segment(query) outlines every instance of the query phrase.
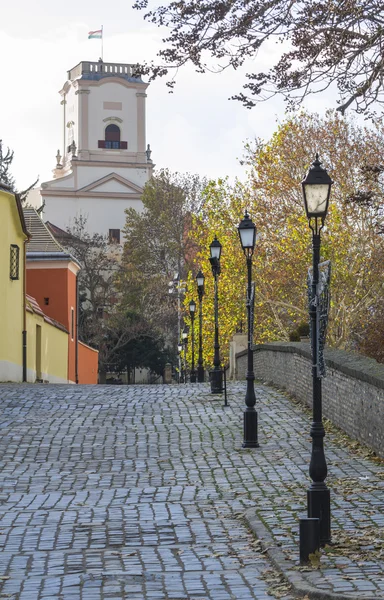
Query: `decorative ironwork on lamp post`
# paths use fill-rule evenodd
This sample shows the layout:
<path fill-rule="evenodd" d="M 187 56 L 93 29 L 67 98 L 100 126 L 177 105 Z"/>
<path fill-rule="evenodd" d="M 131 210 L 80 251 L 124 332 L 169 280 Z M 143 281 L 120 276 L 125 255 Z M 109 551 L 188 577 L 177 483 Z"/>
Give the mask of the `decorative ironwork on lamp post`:
<path fill-rule="evenodd" d="M 256 227 L 246 211 L 244 217 L 238 227 L 239 236 L 244 254 L 246 258 L 247 270 L 247 297 L 246 301 L 248 321 L 247 360 L 247 370 L 246 377 L 247 385 L 245 399 L 246 408 L 244 412 L 244 435 L 243 448 L 252 448 L 259 447 L 258 440 L 258 416 L 255 408 L 256 400 L 254 385 L 255 380 L 253 359 L 253 323 L 254 297 L 252 285 L 252 258 L 256 242 Z"/>
<path fill-rule="evenodd" d="M 189 305 L 190 316 L 191 320 L 191 331 L 192 349 L 191 347 L 192 353 L 192 359 L 190 377 L 190 382 L 192 383 L 196 383 L 196 375 L 194 357 L 194 323 L 196 307 L 196 303 L 192 300 Z"/>
<path fill-rule="evenodd" d="M 210 262 L 214 279 L 214 319 L 215 323 L 214 344 L 214 362 L 213 360 L 214 368 L 210 371 L 211 385 L 211 393 L 215 394 L 218 393 L 222 393 L 223 389 L 223 377 L 220 359 L 219 332 L 218 317 L 218 277 L 221 271 L 220 264 L 221 251 L 222 247 L 216 236 L 210 246 Z"/>
<path fill-rule="evenodd" d="M 312 275 L 309 293 L 309 309 L 311 340 L 312 362 L 313 400 L 313 420 L 310 432 L 312 440 L 312 450 L 309 471 L 312 482 L 307 492 L 307 509 L 309 518 L 320 518 L 320 542 L 323 546 L 331 540 L 330 526 L 331 522 L 330 503 L 330 492 L 325 482 L 327 474 L 327 465 L 324 450 L 324 439 L 325 433 L 322 418 L 322 373 L 319 368 L 319 345 L 325 342 L 325 327 L 320 328 L 320 313 L 319 306 L 320 300 L 319 279 L 320 249 L 321 241 L 320 234 L 324 224 L 328 209 L 331 189 L 333 182 L 325 169 L 321 167 L 318 154 L 316 154 L 316 158 L 302 183 L 303 194 L 306 213 L 312 234 L 313 258 Z"/>
<path fill-rule="evenodd" d="M 197 380 L 199 382 L 204 382 L 203 352 L 202 349 L 202 301 L 204 294 L 204 283 L 205 277 L 200 269 L 196 276 L 197 286 L 198 290 L 199 304 L 199 344 L 198 357 Z"/>

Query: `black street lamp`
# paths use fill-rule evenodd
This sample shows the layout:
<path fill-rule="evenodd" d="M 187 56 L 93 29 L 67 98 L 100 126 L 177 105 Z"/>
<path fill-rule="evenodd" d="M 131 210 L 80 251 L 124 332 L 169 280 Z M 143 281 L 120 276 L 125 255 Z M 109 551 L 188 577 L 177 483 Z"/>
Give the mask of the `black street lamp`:
<path fill-rule="evenodd" d="M 183 376 L 182 371 L 182 367 L 181 369 L 182 363 L 182 356 L 183 346 L 180 342 L 178 345 L 178 350 L 179 368 L 179 374 L 178 383 L 181 383 L 182 377 Z"/>
<path fill-rule="evenodd" d="M 203 352 L 202 351 L 202 300 L 204 293 L 204 283 L 205 277 L 200 269 L 196 276 L 197 286 L 198 290 L 199 304 L 199 346 L 198 359 L 197 378 L 198 382 L 204 382 Z"/>
<path fill-rule="evenodd" d="M 192 346 L 192 360 L 190 376 L 190 380 L 191 384 L 196 382 L 196 375 L 194 359 L 194 321 L 196 308 L 196 304 L 193 299 L 189 305 L 190 316 L 191 320 Z"/>
<path fill-rule="evenodd" d="M 182 339 L 184 347 L 184 383 L 187 383 L 187 352 L 188 336 L 188 332 L 186 327 L 184 327 L 184 329 L 182 333 Z"/>
<path fill-rule="evenodd" d="M 310 432 L 312 440 L 312 450 L 309 471 L 312 482 L 307 492 L 307 502 L 308 518 L 320 518 L 320 542 L 322 546 L 331 540 L 330 523 L 331 518 L 330 509 L 330 492 L 325 482 L 327 474 L 327 468 L 323 443 L 325 432 L 322 420 L 322 381 L 318 371 L 319 349 L 319 296 L 318 292 L 319 280 L 320 246 L 321 242 L 320 233 L 323 227 L 327 213 L 331 189 L 333 182 L 325 169 L 321 167 L 318 154 L 316 154 L 316 158 L 302 183 L 305 208 L 310 228 L 312 230 L 313 264 L 309 311 L 311 328 L 312 368 L 313 392 L 313 420 Z"/>
<path fill-rule="evenodd" d="M 181 332 L 181 317 L 182 313 L 181 310 L 181 296 L 185 293 L 185 289 L 184 282 L 180 278 L 179 272 L 176 272 L 173 279 L 169 284 L 169 294 L 176 295 L 177 297 L 177 339 L 180 340 Z M 182 371 L 182 356 L 179 352 L 178 361 L 179 375 Z"/>
<path fill-rule="evenodd" d="M 222 378 L 222 370 L 220 362 L 219 330 L 218 321 L 218 277 L 221 271 L 220 265 L 221 249 L 222 247 L 216 236 L 210 246 L 210 260 L 214 281 L 214 317 L 215 323 L 214 346 L 214 362 L 213 360 L 214 368 L 210 373 L 211 379 L 211 393 L 215 394 L 218 393 L 222 393 L 223 389 Z"/>
<path fill-rule="evenodd" d="M 259 447 L 258 440 L 258 416 L 255 408 L 256 400 L 254 385 L 255 375 L 254 376 L 253 353 L 252 345 L 253 341 L 253 319 L 254 299 L 252 296 L 252 258 L 256 242 L 256 227 L 246 211 L 243 219 L 238 226 L 238 230 L 242 248 L 246 258 L 247 270 L 247 298 L 246 302 L 248 319 L 247 363 L 247 372 L 246 376 L 247 386 L 245 398 L 246 408 L 244 412 L 244 435 L 243 448 L 252 448 Z"/>

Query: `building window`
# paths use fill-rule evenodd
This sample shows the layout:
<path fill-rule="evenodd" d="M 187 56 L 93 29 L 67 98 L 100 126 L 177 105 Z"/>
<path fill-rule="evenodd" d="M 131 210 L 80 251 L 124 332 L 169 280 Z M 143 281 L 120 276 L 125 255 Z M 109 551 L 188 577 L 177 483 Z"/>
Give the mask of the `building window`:
<path fill-rule="evenodd" d="M 45 305 L 49 305 L 49 297 L 44 297 L 44 303 Z"/>
<path fill-rule="evenodd" d="M 116 124 L 111 124 L 106 127 L 105 132 L 105 140 L 98 140 L 98 147 L 108 149 L 127 149 L 127 142 L 120 141 L 120 129 Z"/>
<path fill-rule="evenodd" d="M 112 244 L 120 244 L 120 229 L 109 229 L 109 243 Z"/>
<path fill-rule="evenodd" d="M 10 244 L 10 279 L 13 280 L 18 280 L 19 278 L 19 256 L 20 250 L 18 246 L 14 244 Z"/>
<path fill-rule="evenodd" d="M 73 341 L 74 337 L 74 308 L 71 308 L 71 338 Z"/>

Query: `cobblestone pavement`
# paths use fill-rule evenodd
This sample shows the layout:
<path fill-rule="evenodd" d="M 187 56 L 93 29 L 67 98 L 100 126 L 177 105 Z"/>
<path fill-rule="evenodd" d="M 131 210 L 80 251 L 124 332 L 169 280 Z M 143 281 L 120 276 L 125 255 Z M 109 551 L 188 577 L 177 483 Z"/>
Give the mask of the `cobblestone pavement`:
<path fill-rule="evenodd" d="M 243 383 L 230 385 L 229 407 L 223 409 L 221 396 L 211 396 L 207 385 L 167 386 L 0 386 L 0 597 L 21 600 L 59 599 L 66 600 L 126 599 L 131 600 L 265 600 L 272 597 L 268 590 L 287 600 L 292 598 L 270 564 L 262 547 L 249 531 L 241 515 L 253 507 L 284 552 L 290 569 L 297 569 L 297 543 L 298 515 L 304 512 L 310 450 L 308 415 L 281 393 L 264 386 L 257 387 L 261 448 L 242 450 L 242 413 L 245 387 Z M 383 464 L 352 453 L 334 433 L 325 439 L 330 475 L 336 545 L 321 556 L 321 570 L 311 569 L 301 572 L 308 582 L 321 589 L 345 594 L 355 593 L 354 598 L 384 598 L 383 539 L 382 495 L 384 474 Z"/>

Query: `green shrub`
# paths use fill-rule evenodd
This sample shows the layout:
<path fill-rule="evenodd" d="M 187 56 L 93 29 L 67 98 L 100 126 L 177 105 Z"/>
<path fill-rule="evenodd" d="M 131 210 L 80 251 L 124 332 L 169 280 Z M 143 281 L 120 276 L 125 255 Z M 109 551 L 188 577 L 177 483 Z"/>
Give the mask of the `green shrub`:
<path fill-rule="evenodd" d="M 292 330 L 289 335 L 289 339 L 291 342 L 295 342 L 300 341 L 300 335 L 298 331 L 299 330 Z"/>
<path fill-rule="evenodd" d="M 308 323 L 306 322 L 301 322 L 298 326 L 297 330 L 300 337 L 308 337 L 310 332 L 310 328 Z"/>

